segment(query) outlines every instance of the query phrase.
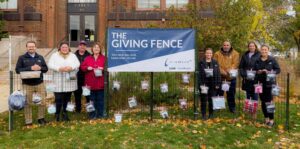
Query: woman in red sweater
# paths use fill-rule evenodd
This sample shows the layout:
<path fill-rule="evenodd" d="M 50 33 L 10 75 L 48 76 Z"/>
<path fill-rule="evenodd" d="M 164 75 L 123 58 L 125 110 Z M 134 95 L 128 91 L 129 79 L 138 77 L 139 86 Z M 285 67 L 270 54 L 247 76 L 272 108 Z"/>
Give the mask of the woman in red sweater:
<path fill-rule="evenodd" d="M 95 108 L 95 111 L 90 113 L 89 116 L 92 119 L 99 118 L 103 118 L 104 108 L 104 70 L 106 59 L 104 55 L 102 53 L 103 48 L 97 43 L 95 43 L 92 47 L 91 49 L 92 55 L 86 57 L 80 67 L 81 69 L 85 74 L 85 86 L 89 87 L 91 91 L 90 96 L 90 100 L 92 101 Z"/>

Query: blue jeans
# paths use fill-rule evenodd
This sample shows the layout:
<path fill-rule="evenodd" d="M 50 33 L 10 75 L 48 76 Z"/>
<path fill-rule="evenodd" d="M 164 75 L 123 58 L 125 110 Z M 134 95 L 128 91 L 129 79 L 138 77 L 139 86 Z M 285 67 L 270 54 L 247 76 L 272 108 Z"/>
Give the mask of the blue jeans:
<path fill-rule="evenodd" d="M 104 115 L 104 90 L 91 90 L 91 94 L 89 98 L 92 101 L 95 108 L 95 111 L 89 113 L 89 118 L 102 118 Z"/>

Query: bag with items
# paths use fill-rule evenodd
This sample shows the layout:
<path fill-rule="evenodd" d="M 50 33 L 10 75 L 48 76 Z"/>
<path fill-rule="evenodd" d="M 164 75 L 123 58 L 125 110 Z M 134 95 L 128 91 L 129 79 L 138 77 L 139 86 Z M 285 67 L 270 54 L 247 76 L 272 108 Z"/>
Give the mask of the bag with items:
<path fill-rule="evenodd" d="M 280 94 L 280 87 L 277 85 L 272 85 L 272 91 L 271 91 L 273 96 L 279 96 Z"/>
<path fill-rule="evenodd" d="M 225 105 L 225 100 L 224 96 L 214 96 L 213 98 L 212 96 L 213 106 L 213 110 L 225 109 L 226 108 Z"/>
<path fill-rule="evenodd" d="M 255 114 L 257 112 L 258 102 L 257 100 L 253 100 L 250 98 L 251 99 L 246 99 L 244 105 L 244 109 L 242 109 L 246 112 L 252 113 Z"/>
<path fill-rule="evenodd" d="M 32 102 L 37 105 L 41 104 L 42 98 L 40 94 L 38 93 L 33 93 L 32 98 Z"/>
<path fill-rule="evenodd" d="M 275 113 L 275 106 L 274 102 L 270 101 L 272 102 L 266 102 L 265 105 L 266 103 L 267 112 L 270 113 Z"/>
<path fill-rule="evenodd" d="M 256 71 L 251 70 L 247 70 L 246 72 L 247 78 L 246 76 L 247 80 L 254 80 L 255 79 Z"/>
<path fill-rule="evenodd" d="M 55 114 L 56 112 L 56 108 L 55 104 L 50 104 L 47 109 L 47 112 L 50 114 Z"/>
<path fill-rule="evenodd" d="M 12 110 L 22 110 L 24 107 L 26 103 L 26 98 L 24 94 L 20 91 L 15 91 L 9 96 L 8 101 L 9 109 Z"/>
<path fill-rule="evenodd" d="M 42 77 L 41 76 L 41 71 L 23 71 L 21 72 L 20 73 L 21 79 L 34 79 Z"/>
<path fill-rule="evenodd" d="M 87 112 L 91 112 L 95 111 L 95 109 L 94 105 L 92 101 L 90 101 L 90 102 L 86 104 L 86 110 Z"/>

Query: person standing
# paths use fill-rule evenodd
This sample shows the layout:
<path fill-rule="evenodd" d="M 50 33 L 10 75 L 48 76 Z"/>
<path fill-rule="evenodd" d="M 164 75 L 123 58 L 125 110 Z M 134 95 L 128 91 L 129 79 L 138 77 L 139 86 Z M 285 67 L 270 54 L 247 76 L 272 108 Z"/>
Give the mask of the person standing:
<path fill-rule="evenodd" d="M 239 67 L 241 78 L 242 76 L 242 89 L 246 91 L 246 95 L 247 99 L 258 100 L 258 94 L 255 94 L 254 90 L 255 78 L 255 74 L 254 67 L 255 63 L 260 57 L 260 52 L 259 52 L 256 44 L 254 43 L 256 42 L 249 42 L 248 45 L 248 52 L 247 50 L 243 56 L 242 56 Z"/>
<path fill-rule="evenodd" d="M 91 92 L 90 99 L 93 103 L 95 110 L 94 112 L 89 113 L 89 117 L 90 119 L 101 118 L 104 116 L 104 70 L 106 59 L 104 55 L 102 55 L 103 51 L 103 47 L 100 46 L 100 44 L 96 43 L 91 47 L 92 55 L 86 57 L 86 58 L 81 65 L 81 69 L 85 74 L 85 85 L 90 88 Z"/>
<path fill-rule="evenodd" d="M 79 68 L 80 64 L 75 54 L 72 53 L 68 45 L 68 43 L 64 43 L 64 42 L 60 44 L 58 51 L 52 54 L 49 60 L 48 65 L 51 70 L 53 70 L 53 81 L 55 86 L 54 97 L 55 95 L 56 111 L 55 118 L 56 116 L 56 121 L 60 121 L 60 117 L 61 109 L 63 109 L 62 116 L 62 120 L 66 121 L 70 120 L 67 114 L 66 108 L 69 101 L 70 101 L 71 95 L 73 91 L 77 90 L 77 78 L 76 74 Z"/>
<path fill-rule="evenodd" d="M 82 100 L 82 86 L 84 86 L 85 79 L 84 74 L 85 73 L 81 70 L 79 70 L 77 74 L 77 83 L 78 89 L 74 91 L 75 101 L 75 106 L 76 104 L 75 111 L 78 113 L 80 113 L 82 109 L 81 98 Z M 84 61 L 87 56 L 90 56 L 90 54 L 87 50 L 87 43 L 83 40 L 79 42 L 78 49 L 75 53 L 75 54 L 78 59 L 81 65 L 83 61 Z M 86 101 L 89 102 L 89 98 L 90 97 L 86 96 Z"/>
<path fill-rule="evenodd" d="M 268 74 L 272 73 L 279 74 L 281 70 L 279 65 L 275 58 L 271 57 L 273 56 L 268 55 L 269 51 L 269 47 L 265 45 L 263 45 L 260 50 L 261 54 L 260 58 L 255 62 L 254 70 L 257 72 L 255 79 L 256 82 L 262 83 L 262 92 L 259 96 L 262 103 L 262 105 L 261 103 L 263 113 L 265 118 L 265 124 L 271 127 L 274 125 L 274 112 L 269 112 L 267 109 L 267 104 L 265 103 L 269 103 L 273 101 L 272 89 L 272 85 L 276 85 L 276 78 L 272 79 L 268 78 Z"/>
<path fill-rule="evenodd" d="M 36 103 L 38 106 L 38 123 L 42 125 L 46 123 L 45 117 L 44 119 L 45 113 L 45 98 L 46 93 L 43 81 L 43 73 L 45 73 L 49 70 L 43 57 L 36 52 L 36 43 L 33 41 L 27 41 L 26 46 L 27 52 L 19 57 L 15 69 L 17 74 L 19 74 L 23 72 L 28 72 L 40 74 L 39 76 L 34 77 L 33 78 L 31 74 L 28 78 L 23 78 L 22 81 L 22 86 L 26 94 L 26 104 L 24 109 L 25 121 L 25 125 L 28 126 L 32 125 L 33 120 L 32 119 L 32 112 L 33 98 L 38 98 L 38 103 Z M 22 74 L 21 77 L 22 79 Z"/>
<path fill-rule="evenodd" d="M 235 113 L 236 107 L 235 101 L 236 85 L 236 77 L 232 77 L 230 73 L 231 73 L 232 70 L 236 70 L 238 69 L 239 61 L 239 53 L 235 50 L 232 47 L 230 42 L 228 41 L 224 41 L 223 43 L 223 47 L 218 51 L 215 53 L 214 57 L 218 62 L 220 66 L 220 71 L 222 79 L 222 81 L 228 81 L 230 84 L 229 90 L 227 93 L 227 100 L 229 109 L 231 113 Z M 220 93 L 219 94 L 223 95 L 225 91 L 219 90 Z"/>
<path fill-rule="evenodd" d="M 199 64 L 199 70 L 200 74 L 198 78 L 199 82 L 199 85 L 198 85 L 200 92 L 201 103 L 201 107 L 202 119 L 205 120 L 207 119 L 206 113 L 207 101 L 208 103 L 208 108 L 209 114 L 208 118 L 212 118 L 213 116 L 213 109 L 212 96 L 216 96 L 217 92 L 220 87 L 221 83 L 221 78 L 219 66 L 218 62 L 212 58 L 213 54 L 213 50 L 211 48 L 207 48 L 206 50 L 205 48 L 205 58 L 200 61 Z M 204 88 L 208 87 L 208 92 L 203 91 L 203 86 Z"/>

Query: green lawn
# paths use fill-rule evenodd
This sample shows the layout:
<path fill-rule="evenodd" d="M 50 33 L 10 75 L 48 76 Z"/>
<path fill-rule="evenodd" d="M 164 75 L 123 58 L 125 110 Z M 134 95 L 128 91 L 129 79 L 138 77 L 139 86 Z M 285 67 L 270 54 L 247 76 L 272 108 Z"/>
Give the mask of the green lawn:
<path fill-rule="evenodd" d="M 27 128 L 23 127 L 23 113 L 19 112 L 15 114 L 16 128 L 12 133 L 7 133 L 7 127 L 8 113 L 0 114 L 0 131 L 0 144 L 0 148 L 115 148 L 205 148 L 274 148 L 278 147 L 300 148 L 300 110 L 299 112 L 300 105 L 291 105 L 291 112 L 290 116 L 291 120 L 290 131 L 283 130 L 282 125 L 279 125 L 273 128 L 268 128 L 258 123 L 252 122 L 241 117 L 236 118 L 235 120 L 228 116 L 221 117 L 206 121 L 183 120 L 177 119 L 167 120 L 157 119 L 150 121 L 146 119 L 138 120 L 126 118 L 121 124 L 114 123 L 113 119 L 90 121 L 86 120 L 85 114 L 72 114 L 71 118 L 73 121 L 65 123 L 60 123 L 52 122 L 44 126 L 39 126 L 35 125 L 31 128 Z M 53 120 L 53 115 L 47 115 L 47 120 Z"/>

